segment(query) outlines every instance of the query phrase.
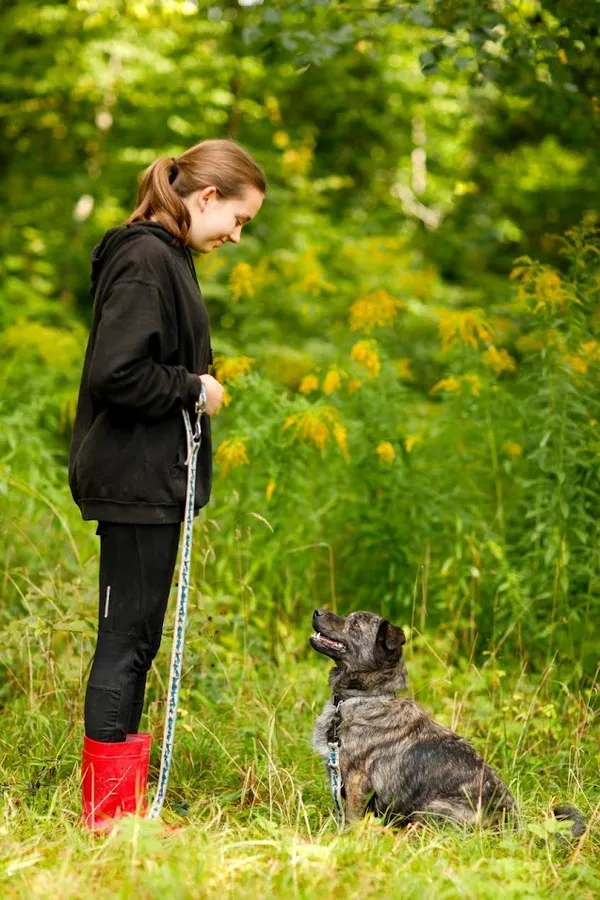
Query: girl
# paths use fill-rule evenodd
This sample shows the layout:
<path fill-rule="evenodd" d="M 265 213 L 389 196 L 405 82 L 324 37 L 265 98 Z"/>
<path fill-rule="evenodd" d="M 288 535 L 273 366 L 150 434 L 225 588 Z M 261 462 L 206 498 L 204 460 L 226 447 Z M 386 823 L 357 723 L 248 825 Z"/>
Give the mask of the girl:
<path fill-rule="evenodd" d="M 224 389 L 207 371 L 212 361 L 208 316 L 197 280 L 191 250 L 206 254 L 228 242 L 239 243 L 242 227 L 260 211 L 266 189 L 264 174 L 251 157 L 233 141 L 207 139 L 175 158 L 159 158 L 145 171 L 140 184 L 137 206 L 125 225 L 109 230 L 92 255 L 93 319 L 83 369 L 69 462 L 69 484 L 84 519 L 97 520 L 100 539 L 100 594 L 97 644 L 85 696 L 85 732 L 82 763 L 84 824 L 92 830 L 110 828 L 115 817 L 144 808 L 151 735 L 138 734 L 148 670 L 158 650 L 177 553 L 186 489 L 186 438 L 182 409 L 200 417 L 202 436 L 195 489 L 196 511 L 208 502 L 211 484 L 210 416 L 220 408 Z"/>

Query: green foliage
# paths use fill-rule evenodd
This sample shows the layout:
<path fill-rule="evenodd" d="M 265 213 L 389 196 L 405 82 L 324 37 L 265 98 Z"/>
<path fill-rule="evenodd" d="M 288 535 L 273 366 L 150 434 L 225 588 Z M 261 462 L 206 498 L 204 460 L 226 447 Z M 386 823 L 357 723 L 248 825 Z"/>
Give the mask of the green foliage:
<path fill-rule="evenodd" d="M 6 894 L 84 896 L 102 864 L 108 897 L 117 893 L 240 894 L 439 896 L 597 896 L 594 831 L 579 848 L 561 849 L 547 814 L 553 799 L 572 800 L 597 818 L 597 700 L 599 561 L 600 348 L 598 206 L 599 59 L 595 1 L 403 2 L 238 4 L 232 0 L 38 3 L 10 0 L 0 11 L 0 243 L 0 700 L 6 711 L 0 742 Z M 133 207 L 139 171 L 160 154 L 174 155 L 203 138 L 228 135 L 240 140 L 264 166 L 270 183 L 267 201 L 241 242 L 198 260 L 198 272 L 211 317 L 218 376 L 226 385 L 229 403 L 214 420 L 216 463 L 213 501 L 196 523 L 194 591 L 171 812 L 188 812 L 194 826 L 166 852 L 150 823 L 116 838 L 89 857 L 89 842 L 76 831 L 77 780 L 70 777 L 79 751 L 81 694 L 95 633 L 97 542 L 69 498 L 65 468 L 91 306 L 88 255 L 108 227 L 121 223 Z M 349 836 L 335 837 L 320 767 L 308 749 L 312 720 L 324 696 L 323 669 L 305 654 L 310 610 L 325 604 L 344 612 L 363 607 L 381 612 L 411 630 L 415 693 L 437 717 L 471 736 L 516 789 L 527 823 L 519 835 L 393 834 L 372 821 Z M 149 728 L 161 727 L 166 654 L 150 676 Z M 64 852 L 70 854 L 69 883 L 61 876 Z"/>

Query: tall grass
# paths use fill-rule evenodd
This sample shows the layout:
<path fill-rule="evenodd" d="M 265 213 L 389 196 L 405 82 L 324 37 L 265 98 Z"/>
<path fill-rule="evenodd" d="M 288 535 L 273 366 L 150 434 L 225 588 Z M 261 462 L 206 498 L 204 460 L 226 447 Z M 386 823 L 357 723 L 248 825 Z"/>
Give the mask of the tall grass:
<path fill-rule="evenodd" d="M 598 236 L 586 224 L 565 237 L 565 267 L 559 272 L 530 260 L 518 261 L 511 289 L 489 306 L 434 285 L 429 306 L 419 285 L 401 300 L 383 292 L 384 274 L 363 270 L 366 293 L 338 322 L 335 346 L 284 384 L 265 376 L 264 367 L 229 353 L 220 363 L 232 403 L 215 420 L 217 464 L 213 501 L 197 521 L 191 605 L 176 754 L 166 816 L 187 826 L 165 842 L 154 823 L 132 822 L 103 842 L 80 832 L 78 787 L 83 691 L 93 651 L 96 619 L 97 544 L 92 523 L 83 523 L 68 494 L 65 466 L 81 350 L 81 337 L 60 341 L 56 328 L 22 323 L 2 336 L 0 416 L 0 702 L 4 714 L 0 743 L 2 890 L 5 896 L 205 896 L 255 891 L 262 895 L 481 897 L 597 896 L 598 744 L 598 486 L 600 346 L 597 341 Z M 396 834 L 372 819 L 338 836 L 320 762 L 309 748 L 313 722 L 326 696 L 326 664 L 307 649 L 310 613 L 316 607 L 375 609 L 407 628 L 410 691 L 438 719 L 469 737 L 506 779 L 521 806 L 521 830 L 500 837 L 448 829 Z M 171 629 L 149 679 L 147 716 L 141 724 L 161 739 Z M 578 843 L 557 841 L 549 811 L 555 802 L 574 802 L 589 816 L 590 828 Z"/>

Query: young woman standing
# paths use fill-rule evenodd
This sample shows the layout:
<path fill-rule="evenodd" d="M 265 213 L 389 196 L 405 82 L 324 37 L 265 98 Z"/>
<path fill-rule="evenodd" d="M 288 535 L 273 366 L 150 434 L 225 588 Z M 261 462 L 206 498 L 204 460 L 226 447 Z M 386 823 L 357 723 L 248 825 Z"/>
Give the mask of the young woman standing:
<path fill-rule="evenodd" d="M 85 696 L 85 733 L 82 764 L 84 823 L 93 830 L 110 827 L 115 817 L 144 808 L 151 735 L 138 735 L 148 671 L 158 650 L 176 559 L 186 491 L 186 436 L 182 410 L 200 416 L 202 436 L 195 489 L 196 511 L 208 502 L 211 484 L 211 447 L 209 418 L 220 406 L 224 389 L 207 371 L 212 361 L 208 314 L 200 292 L 191 252 L 208 253 L 226 242 L 239 243 L 242 227 L 260 211 L 266 189 L 264 174 L 251 157 L 233 141 L 209 139 L 191 148 L 176 158 L 159 158 L 145 171 L 140 184 L 137 206 L 125 225 L 109 230 L 92 255 L 93 319 L 83 369 L 70 455 L 69 480 L 72 494 L 85 520 L 97 520 L 100 539 L 100 588 L 97 644 Z"/>

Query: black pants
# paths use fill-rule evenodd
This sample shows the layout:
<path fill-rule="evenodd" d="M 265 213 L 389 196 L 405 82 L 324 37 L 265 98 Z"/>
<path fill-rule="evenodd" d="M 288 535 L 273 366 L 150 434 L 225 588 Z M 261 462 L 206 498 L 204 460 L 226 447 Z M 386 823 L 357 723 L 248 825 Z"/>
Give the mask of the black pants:
<path fill-rule="evenodd" d="M 163 624 L 176 560 L 180 531 L 180 524 L 154 525 L 134 525 L 100 522 L 97 532 L 100 536 L 100 583 L 97 645 L 85 696 L 85 734 L 92 739 L 105 742 L 123 742 L 127 734 L 138 732 L 143 707 L 147 673 L 160 646 Z"/>

